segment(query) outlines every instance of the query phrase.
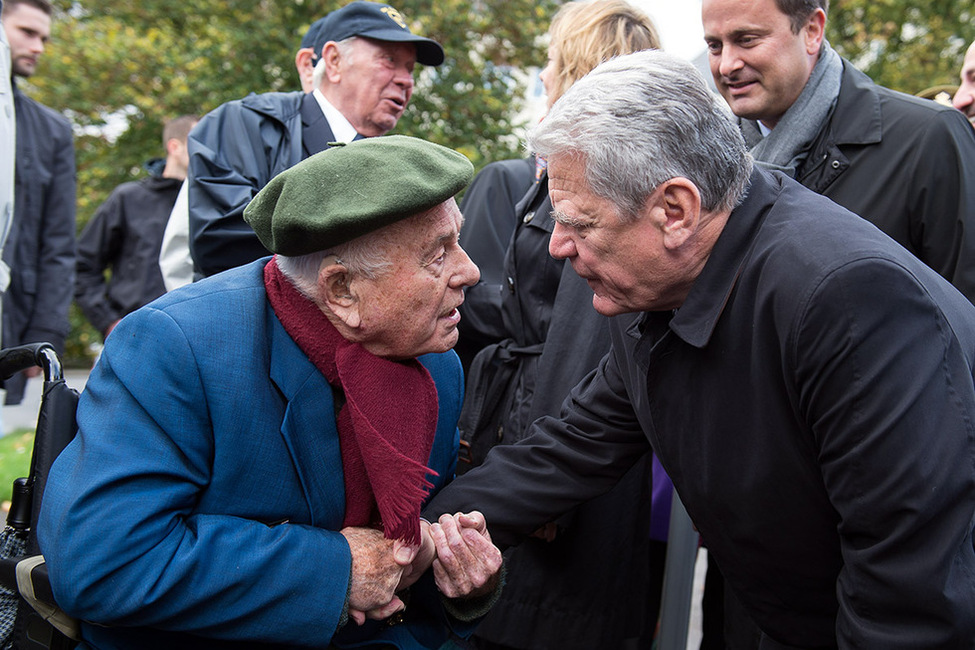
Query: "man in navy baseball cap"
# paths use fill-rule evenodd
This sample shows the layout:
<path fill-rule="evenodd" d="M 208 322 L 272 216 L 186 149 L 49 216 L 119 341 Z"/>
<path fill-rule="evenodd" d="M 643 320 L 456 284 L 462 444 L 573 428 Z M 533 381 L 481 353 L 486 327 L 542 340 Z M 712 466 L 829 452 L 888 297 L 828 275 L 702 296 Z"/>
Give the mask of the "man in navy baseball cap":
<path fill-rule="evenodd" d="M 314 61 L 310 93 L 266 93 L 228 102 L 204 117 L 190 135 L 188 185 L 190 245 L 196 277 L 209 276 L 269 254 L 242 216 L 245 207 L 273 176 L 334 143 L 384 135 L 395 127 L 407 106 L 414 89 L 413 71 L 416 64 L 439 65 L 444 61 L 444 49 L 435 41 L 412 33 L 407 18 L 387 4 L 356 0 L 310 25 L 295 62 L 304 81 L 312 57 Z"/>
<path fill-rule="evenodd" d="M 416 48 L 417 62 L 424 65 L 437 66 L 443 63 L 445 57 L 443 47 L 434 40 L 413 34 L 402 14 L 391 6 L 366 0 L 356 0 L 341 8 L 328 14 L 314 23 L 302 42 L 302 47 L 313 47 L 315 63 L 320 59 L 325 44 L 330 41 L 339 42 L 355 36 L 393 43 L 412 43 Z"/>

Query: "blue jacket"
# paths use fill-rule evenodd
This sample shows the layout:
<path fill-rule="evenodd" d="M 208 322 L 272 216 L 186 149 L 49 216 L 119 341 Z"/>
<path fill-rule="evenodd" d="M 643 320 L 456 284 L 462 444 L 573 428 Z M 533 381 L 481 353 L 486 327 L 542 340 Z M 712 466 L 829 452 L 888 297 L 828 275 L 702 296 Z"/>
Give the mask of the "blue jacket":
<path fill-rule="evenodd" d="M 86 643 L 97 648 L 222 648 L 257 642 L 289 647 L 352 646 L 355 640 L 380 637 L 400 648 L 437 647 L 448 633 L 432 580 L 413 585 L 406 624 L 357 628 L 353 622 L 335 634 L 348 590 L 351 562 L 349 547 L 341 533 L 345 504 L 344 485 L 331 386 L 286 333 L 266 300 L 262 272 L 265 259 L 172 292 L 126 317 L 112 333 L 81 397 L 78 413 L 79 433 L 54 464 L 46 490 L 38 533 L 58 602 L 66 612 L 98 625 L 83 625 Z M 453 475 L 457 444 L 456 424 L 462 400 L 462 372 L 453 352 L 420 357 L 438 385 L 439 419 L 429 464 L 437 473 L 435 491 Z"/>

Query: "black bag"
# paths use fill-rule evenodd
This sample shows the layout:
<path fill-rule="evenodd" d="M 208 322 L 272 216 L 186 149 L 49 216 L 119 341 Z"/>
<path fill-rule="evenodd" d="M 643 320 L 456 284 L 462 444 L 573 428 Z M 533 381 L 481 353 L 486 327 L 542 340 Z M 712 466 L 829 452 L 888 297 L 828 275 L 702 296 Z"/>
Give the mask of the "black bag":
<path fill-rule="evenodd" d="M 514 385 L 528 360 L 537 361 L 544 345 L 516 346 L 513 340 L 507 339 L 499 343 L 487 346 L 476 355 L 469 371 L 465 388 L 465 398 L 458 424 L 460 432 L 460 446 L 456 471 L 458 476 L 483 463 L 489 450 L 501 442 L 511 443 L 524 434 L 525 426 L 506 435 L 505 421 L 510 410 L 518 407 L 514 402 Z"/>

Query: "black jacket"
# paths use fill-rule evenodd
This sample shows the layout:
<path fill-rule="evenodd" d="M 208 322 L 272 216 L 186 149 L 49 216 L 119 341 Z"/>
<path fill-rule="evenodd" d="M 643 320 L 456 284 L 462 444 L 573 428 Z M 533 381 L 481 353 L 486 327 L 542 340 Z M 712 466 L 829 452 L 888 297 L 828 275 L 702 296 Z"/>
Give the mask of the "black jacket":
<path fill-rule="evenodd" d="M 804 648 L 970 648 L 975 634 L 975 553 L 972 534 L 975 517 L 975 308 L 941 277 L 867 223 L 781 175 L 755 171 L 746 199 L 732 214 L 680 310 L 644 313 L 635 323 L 616 317 L 610 325 L 612 348 L 595 373 L 573 390 L 561 420 L 542 418 L 522 444 L 494 448 L 484 465 L 453 481 L 426 509 L 428 516 L 477 508 L 484 514 L 496 542 L 511 543 L 571 507 L 605 491 L 652 445 L 731 586 L 763 632 L 777 642 Z"/>
<path fill-rule="evenodd" d="M 533 538 L 506 552 L 507 581 L 500 598 L 474 634 L 481 638 L 512 647 L 534 650 L 615 650 L 640 637 L 655 621 L 650 604 L 652 592 L 660 588 L 649 568 L 650 457 L 646 457 L 609 493 L 579 507 L 558 519 L 558 533 L 552 543 Z M 608 320 L 592 309 L 592 291 L 568 264 L 547 254 L 553 224 L 545 176 L 516 207 L 517 223 L 505 258 L 500 315 L 504 340 L 479 352 L 471 369 L 460 426 L 462 438 L 472 442 L 476 462 L 483 460 L 482 441 L 510 444 L 524 437 L 532 420 L 545 415 L 556 415 L 572 387 L 595 368 L 610 346 Z"/>
<path fill-rule="evenodd" d="M 975 132 L 958 110 L 881 87 L 844 60 L 841 90 L 835 107 L 796 177 L 802 184 L 826 196 L 874 224 L 955 285 L 975 303 Z"/>
<path fill-rule="evenodd" d="M 501 327 L 501 287 L 503 283 L 505 254 L 517 222 L 516 205 L 532 185 L 535 175 L 535 158 L 531 157 L 526 159 L 503 160 L 488 164 L 474 178 L 464 194 L 460 209 L 464 216 L 464 225 L 460 235 L 460 244 L 482 272 L 479 282 L 465 291 L 465 303 L 462 307 L 463 318 L 458 329 L 460 336 L 455 348 L 467 373 L 473 356 L 484 346 L 504 338 L 504 333 Z"/>
<path fill-rule="evenodd" d="M 66 118 L 15 89 L 14 93 L 16 113 L 16 187 L 13 225 L 2 254 L 11 270 L 11 283 L 3 298 L 3 347 L 9 347 L 26 343 L 48 341 L 62 354 L 69 327 L 68 313 L 74 286 L 75 250 L 76 173 L 72 129 Z M 6 381 L 7 404 L 18 404 L 22 399 L 24 384 L 21 375 Z"/>
<path fill-rule="evenodd" d="M 75 300 L 94 327 L 104 334 L 107 328 L 127 314 L 166 292 L 158 262 L 162 237 L 181 185 L 181 180 L 152 176 L 139 181 L 125 183 L 117 187 L 98 209 L 79 237 Z M 105 270 L 111 270 L 111 278 L 106 282 Z"/>
<path fill-rule="evenodd" d="M 269 254 L 243 219 L 243 210 L 253 198 L 273 177 L 309 156 L 325 149 L 334 137 L 323 112 L 312 94 L 294 92 L 255 94 L 224 104 L 205 116 L 192 130 L 188 139 L 190 158 L 188 177 L 188 195 L 191 251 L 197 275 L 207 276 L 256 260 Z"/>

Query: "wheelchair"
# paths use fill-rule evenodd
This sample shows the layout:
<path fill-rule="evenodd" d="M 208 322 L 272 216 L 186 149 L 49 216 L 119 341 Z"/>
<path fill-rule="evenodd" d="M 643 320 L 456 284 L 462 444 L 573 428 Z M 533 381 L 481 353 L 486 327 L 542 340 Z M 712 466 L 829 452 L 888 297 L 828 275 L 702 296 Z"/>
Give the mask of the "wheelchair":
<path fill-rule="evenodd" d="M 55 459 L 76 434 L 77 426 L 75 416 L 79 393 L 66 385 L 60 360 L 50 343 L 34 343 L 0 350 L 0 380 L 7 380 L 17 372 L 37 365 L 43 370 L 44 380 L 36 433 L 31 456 L 29 475 L 15 480 L 6 526 L 0 534 L 0 650 L 64 650 L 75 647 L 80 638 L 76 621 L 65 615 L 56 605 L 34 530 L 40 510 L 42 496 L 49 471 Z"/>

